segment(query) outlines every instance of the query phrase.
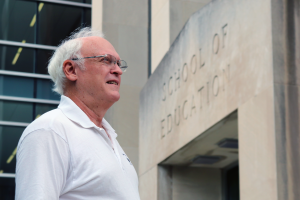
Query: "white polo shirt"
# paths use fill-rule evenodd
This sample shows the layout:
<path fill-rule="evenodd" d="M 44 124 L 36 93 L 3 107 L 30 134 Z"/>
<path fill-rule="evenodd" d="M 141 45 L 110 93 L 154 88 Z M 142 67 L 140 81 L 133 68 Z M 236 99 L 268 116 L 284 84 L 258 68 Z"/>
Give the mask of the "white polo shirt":
<path fill-rule="evenodd" d="M 139 200 L 138 185 L 138 178 L 135 169 L 116 139 L 117 135 L 107 121 L 104 118 L 102 124 L 106 130 L 107 134 L 104 129 L 97 127 L 77 105 L 68 97 L 62 96 L 60 104 L 57 109 L 51 111 L 46 113 L 37 119 L 26 128 L 21 137 L 17 149 L 16 186 L 16 200 L 35 200 L 39 199 L 48 200 L 53 200 L 57 199 L 64 200 Z M 108 133 L 113 141 L 111 141 L 107 135 Z"/>

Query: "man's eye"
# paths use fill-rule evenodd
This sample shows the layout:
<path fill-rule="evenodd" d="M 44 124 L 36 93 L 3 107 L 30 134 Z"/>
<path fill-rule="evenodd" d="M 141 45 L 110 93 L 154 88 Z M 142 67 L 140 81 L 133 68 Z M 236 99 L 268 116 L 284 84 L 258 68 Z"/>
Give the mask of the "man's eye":
<path fill-rule="evenodd" d="M 111 58 L 107 57 L 105 57 L 103 61 L 108 64 L 110 64 L 112 62 Z"/>
<path fill-rule="evenodd" d="M 106 63 L 104 64 L 109 64 L 109 62 L 110 62 L 108 58 L 104 57 L 103 57 L 99 59 L 99 62 Z"/>

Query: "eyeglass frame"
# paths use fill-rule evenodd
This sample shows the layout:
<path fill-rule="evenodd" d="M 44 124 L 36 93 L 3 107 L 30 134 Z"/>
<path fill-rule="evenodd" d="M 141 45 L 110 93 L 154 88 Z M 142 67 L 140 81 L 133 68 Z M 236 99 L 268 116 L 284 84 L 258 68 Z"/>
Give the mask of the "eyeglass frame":
<path fill-rule="evenodd" d="M 78 60 L 90 58 L 94 58 L 105 57 L 108 55 L 109 55 L 115 58 L 114 64 L 117 64 L 118 66 L 122 71 L 123 72 L 125 72 L 127 69 L 128 68 L 127 63 L 125 60 L 117 60 L 116 57 L 110 54 L 103 54 L 105 55 L 93 56 L 88 57 L 76 58 L 71 58 L 71 60 Z M 122 61 L 126 63 L 126 65 L 124 66 L 119 66 L 117 63 L 120 61 Z"/>

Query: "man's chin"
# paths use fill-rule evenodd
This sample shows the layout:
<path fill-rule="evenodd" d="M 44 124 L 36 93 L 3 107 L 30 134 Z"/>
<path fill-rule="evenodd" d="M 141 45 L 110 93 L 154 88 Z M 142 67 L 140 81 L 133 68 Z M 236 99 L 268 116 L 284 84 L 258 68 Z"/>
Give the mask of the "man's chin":
<path fill-rule="evenodd" d="M 112 98 L 110 98 L 113 103 L 117 102 L 120 98 L 120 94 L 118 93 L 119 94 L 115 94 L 110 97 Z"/>

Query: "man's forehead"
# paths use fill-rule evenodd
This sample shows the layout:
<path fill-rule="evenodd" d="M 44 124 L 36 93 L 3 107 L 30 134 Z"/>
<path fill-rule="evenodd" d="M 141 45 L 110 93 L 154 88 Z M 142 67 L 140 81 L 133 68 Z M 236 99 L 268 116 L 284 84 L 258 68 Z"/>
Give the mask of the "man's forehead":
<path fill-rule="evenodd" d="M 101 37 L 97 36 L 89 36 L 91 37 L 87 37 L 77 38 L 79 39 L 83 41 L 83 42 L 87 44 L 92 43 L 97 43 L 102 44 L 100 43 L 106 44 L 104 43 L 109 43 L 107 40 Z"/>
<path fill-rule="evenodd" d="M 83 43 L 82 45 L 81 52 L 82 54 L 86 54 L 89 56 L 103 54 L 111 54 L 115 56 L 119 57 L 116 51 L 110 42 L 103 38 L 96 36 L 90 36 L 92 37 L 78 38 L 81 39 Z"/>

